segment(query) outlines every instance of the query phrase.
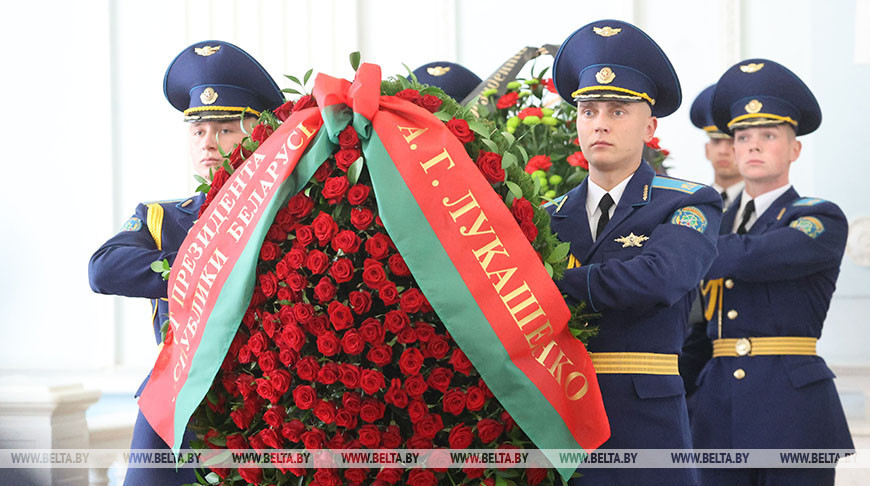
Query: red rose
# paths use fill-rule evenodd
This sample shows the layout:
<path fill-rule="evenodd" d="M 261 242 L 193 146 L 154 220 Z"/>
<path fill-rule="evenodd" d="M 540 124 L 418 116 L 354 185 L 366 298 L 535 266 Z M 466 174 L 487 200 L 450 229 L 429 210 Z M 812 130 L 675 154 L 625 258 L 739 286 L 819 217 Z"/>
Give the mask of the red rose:
<path fill-rule="evenodd" d="M 229 159 L 231 166 L 235 169 L 239 167 L 243 161 L 247 159 L 253 152 L 249 150 L 244 148 L 241 144 L 237 144 L 233 150 L 230 154 Z"/>
<path fill-rule="evenodd" d="M 485 382 L 481 379 L 478 380 L 478 385 L 477 385 L 484 393 L 487 398 L 493 398 L 494 396 L 492 392 L 490 391 Z"/>
<path fill-rule="evenodd" d="M 459 416 L 465 408 L 466 397 L 464 392 L 457 388 L 449 389 L 442 399 L 442 408 L 445 413 L 449 413 L 455 416 Z"/>
<path fill-rule="evenodd" d="M 281 433 L 283 437 L 292 442 L 299 442 L 301 435 L 305 430 L 305 426 L 299 419 L 294 419 L 289 422 L 285 423 L 281 428 Z"/>
<path fill-rule="evenodd" d="M 515 219 L 518 223 L 531 222 L 534 216 L 534 210 L 532 205 L 526 198 L 518 198 L 513 201 L 511 208 L 511 212 Z"/>
<path fill-rule="evenodd" d="M 451 449 L 464 449 L 469 447 L 473 440 L 473 434 L 472 429 L 463 423 L 459 423 L 453 427 L 449 434 L 448 442 Z"/>
<path fill-rule="evenodd" d="M 286 240 L 287 236 L 287 232 L 281 229 L 277 226 L 273 224 L 268 231 L 265 237 L 266 241 L 277 242 L 282 242 Z"/>
<path fill-rule="evenodd" d="M 410 324 L 410 319 L 405 312 L 398 310 L 392 310 L 387 313 L 384 318 L 384 327 L 389 331 L 397 335 L 402 329 Z"/>
<path fill-rule="evenodd" d="M 660 141 L 658 137 L 653 137 L 650 141 L 646 143 L 646 147 L 647 146 L 653 149 L 660 149 L 659 141 L 660 143 Z"/>
<path fill-rule="evenodd" d="M 383 468 L 377 473 L 376 478 L 379 480 L 391 485 L 395 484 L 401 480 L 403 472 L 403 470 L 398 468 Z"/>
<path fill-rule="evenodd" d="M 293 306 L 294 314 L 298 322 L 304 324 L 310 321 L 314 314 L 314 309 L 311 304 L 303 303 L 298 303 Z"/>
<path fill-rule="evenodd" d="M 333 169 L 331 161 L 326 161 L 315 171 L 314 178 L 319 182 L 323 183 L 330 174 L 331 174 Z"/>
<path fill-rule="evenodd" d="M 364 392 L 370 395 L 373 395 L 378 392 L 386 386 L 384 377 L 382 373 L 378 371 L 369 369 L 364 369 L 361 374 L 360 386 Z"/>
<path fill-rule="evenodd" d="M 417 338 L 416 331 L 411 327 L 406 326 L 398 332 L 397 338 L 398 342 L 402 344 L 410 344 L 416 342 Z"/>
<path fill-rule="evenodd" d="M 413 374 L 405 380 L 404 387 L 410 396 L 415 397 L 421 397 L 428 389 L 428 385 L 425 380 L 421 374 Z"/>
<path fill-rule="evenodd" d="M 361 231 L 367 230 L 371 225 L 374 219 L 374 214 L 369 208 L 352 208 L 350 214 L 350 221 L 352 226 Z"/>
<path fill-rule="evenodd" d="M 301 434 L 300 438 L 304 444 L 306 449 L 321 449 L 326 439 L 325 433 L 319 429 L 314 427 L 309 430 Z"/>
<path fill-rule="evenodd" d="M 504 430 L 504 426 L 496 420 L 486 418 L 479 421 L 477 425 L 478 432 L 478 436 L 485 445 L 497 440 Z"/>
<path fill-rule="evenodd" d="M 232 420 L 237 427 L 242 430 L 246 430 L 250 424 L 253 419 L 253 417 L 248 414 L 242 409 L 237 409 L 230 412 L 230 416 Z"/>
<path fill-rule="evenodd" d="M 443 358 L 448 353 L 450 349 L 450 345 L 444 337 L 440 335 L 434 335 L 429 341 L 426 348 L 433 358 L 441 360 L 439 359 Z"/>
<path fill-rule="evenodd" d="M 507 432 L 510 432 L 516 424 L 514 420 L 507 411 L 502 411 L 500 415 L 501 420 L 504 425 Z"/>
<path fill-rule="evenodd" d="M 538 170 L 548 171 L 551 168 L 552 164 L 550 157 L 546 155 L 535 155 L 529 159 L 525 167 L 525 171 L 530 174 Z"/>
<path fill-rule="evenodd" d="M 290 198 L 286 206 L 288 213 L 297 219 L 301 219 L 312 213 L 314 206 L 314 201 L 303 193 L 298 193 Z"/>
<path fill-rule="evenodd" d="M 402 438 L 398 426 L 394 424 L 387 426 L 387 427 L 382 436 L 382 446 L 385 448 L 398 448 L 401 444 Z"/>
<path fill-rule="evenodd" d="M 258 279 L 259 287 L 263 293 L 267 297 L 273 297 L 277 290 L 277 286 L 278 280 L 273 272 L 268 272 L 265 274 L 261 274 Z"/>
<path fill-rule="evenodd" d="M 428 413 L 428 407 L 424 401 L 418 398 L 414 398 L 416 399 L 411 400 L 407 408 L 409 417 L 411 422 L 415 424 L 424 418 Z"/>
<path fill-rule="evenodd" d="M 312 250 L 308 255 L 306 263 L 307 268 L 314 274 L 321 274 L 326 270 L 329 264 L 329 257 L 323 252 L 319 250 Z"/>
<path fill-rule="evenodd" d="M 340 408 L 336 413 L 335 422 L 336 426 L 350 429 L 355 428 L 358 424 L 358 420 L 356 416 L 352 415 L 349 411 L 344 408 Z"/>
<path fill-rule="evenodd" d="M 522 110 L 518 113 L 518 117 L 522 120 L 529 116 L 535 116 L 540 118 L 544 116 L 541 108 L 535 107 L 529 107 Z"/>
<path fill-rule="evenodd" d="M 290 289 L 295 292 L 299 292 L 305 289 L 308 285 L 308 281 L 305 276 L 297 272 L 291 271 L 284 280 L 288 287 Z"/>
<path fill-rule="evenodd" d="M 349 355 L 357 355 L 361 353 L 366 343 L 355 329 L 350 329 L 343 335 L 341 340 L 342 350 Z"/>
<path fill-rule="evenodd" d="M 421 99 L 416 103 L 431 113 L 434 113 L 438 111 L 443 103 L 441 99 L 436 96 L 428 94 L 426 94 L 421 97 Z"/>
<path fill-rule="evenodd" d="M 334 154 L 337 168 L 344 172 L 347 172 L 350 166 L 360 158 L 362 154 L 357 148 L 343 148 Z"/>
<path fill-rule="evenodd" d="M 410 276 L 411 273 L 406 264 L 403 258 L 397 252 L 389 257 L 388 261 L 388 265 L 391 273 L 397 276 L 403 277 Z"/>
<path fill-rule="evenodd" d="M 401 99 L 414 103 L 420 98 L 420 94 L 418 90 L 408 88 L 397 92 L 395 96 Z"/>
<path fill-rule="evenodd" d="M 264 241 L 260 253 L 260 259 L 264 261 L 270 261 L 276 259 L 281 252 L 280 247 L 276 244 L 270 241 Z"/>
<path fill-rule="evenodd" d="M 426 299 L 421 291 L 417 288 L 409 288 L 402 293 L 400 299 L 400 306 L 401 310 L 407 313 L 414 313 L 420 311 Z"/>
<path fill-rule="evenodd" d="M 376 233 L 376 234 L 368 238 L 365 243 L 365 248 L 369 255 L 376 260 L 380 260 L 384 258 L 388 255 L 392 242 L 386 234 L 382 233 Z"/>
<path fill-rule="evenodd" d="M 385 344 L 378 344 L 372 346 L 366 356 L 367 360 L 368 360 L 377 366 L 385 366 L 391 362 L 392 358 L 392 347 Z"/>
<path fill-rule="evenodd" d="M 251 351 L 255 356 L 259 356 L 267 347 L 267 341 L 266 337 L 264 333 L 258 331 L 249 338 L 246 345 Z"/>
<path fill-rule="evenodd" d="M 467 377 L 473 369 L 473 365 L 468 359 L 464 352 L 458 348 L 454 348 L 449 363 L 453 365 L 453 369 L 457 372 L 461 373 Z"/>
<path fill-rule="evenodd" d="M 284 257 L 280 262 L 286 262 L 287 266 L 292 269 L 301 269 L 303 266 L 307 258 L 307 251 L 301 246 L 294 246 Z"/>
<path fill-rule="evenodd" d="M 306 247 L 312 243 L 314 239 L 314 235 L 313 230 L 310 226 L 301 226 L 295 229 L 296 236 L 296 240 L 304 247 Z"/>
<path fill-rule="evenodd" d="M 397 303 L 399 298 L 398 291 L 396 284 L 393 282 L 386 281 L 378 289 L 378 294 L 383 303 L 388 306 Z"/>
<path fill-rule="evenodd" d="M 407 442 L 407 447 L 413 449 L 430 449 L 434 447 L 432 440 L 418 435 L 413 435 Z"/>
<path fill-rule="evenodd" d="M 238 472 L 241 477 L 246 483 L 253 484 L 259 484 L 262 479 L 263 470 L 259 468 L 248 468 L 242 467 L 238 468 Z"/>
<path fill-rule="evenodd" d="M 298 352 L 294 350 L 285 348 L 280 350 L 279 355 L 279 359 L 284 366 L 289 367 L 293 366 L 299 358 Z"/>
<path fill-rule="evenodd" d="M 252 354 L 249 346 L 245 345 L 239 349 L 238 358 L 239 362 L 243 364 L 251 363 L 252 358 Z"/>
<path fill-rule="evenodd" d="M 420 420 L 414 424 L 414 430 L 416 434 L 429 439 L 434 439 L 437 434 L 443 429 L 443 421 L 440 415 L 435 413 L 427 414 Z"/>
<path fill-rule="evenodd" d="M 257 362 L 261 370 L 265 372 L 269 372 L 275 369 L 277 365 L 277 352 L 269 350 L 262 352 L 257 361 Z"/>
<path fill-rule="evenodd" d="M 317 373 L 317 382 L 328 385 L 333 384 L 339 379 L 341 371 L 339 364 L 332 362 L 326 362 Z"/>
<path fill-rule="evenodd" d="M 470 129 L 467 122 L 465 120 L 453 118 L 445 124 L 446 126 L 457 139 L 464 143 L 468 143 L 474 141 L 475 137 L 474 133 Z"/>
<path fill-rule="evenodd" d="M 320 399 L 315 405 L 313 409 L 313 413 L 318 419 L 327 424 L 333 423 L 335 420 L 336 410 L 334 405 L 327 401 Z"/>
<path fill-rule="evenodd" d="M 314 287 L 314 294 L 318 302 L 322 304 L 331 300 L 335 297 L 336 291 L 336 287 L 328 277 L 322 277 L 318 283 Z"/>
<path fill-rule="evenodd" d="M 331 177 L 327 179 L 321 193 L 324 198 L 326 199 L 329 204 L 335 204 L 339 203 L 350 186 L 348 179 L 344 176 L 337 177 Z"/>
<path fill-rule="evenodd" d="M 529 221 L 524 222 L 520 223 L 520 228 L 523 233 L 530 242 L 534 242 L 538 234 L 538 229 L 533 223 Z"/>
<path fill-rule="evenodd" d="M 348 301 L 354 313 L 361 315 L 369 311 L 371 307 L 372 298 L 370 293 L 363 290 L 349 292 Z"/>
<path fill-rule="evenodd" d="M 554 82 L 552 78 L 547 78 L 542 80 L 542 84 L 546 89 L 552 93 L 557 94 L 558 94 L 558 92 L 555 86 Z"/>
<path fill-rule="evenodd" d="M 346 363 L 339 364 L 340 380 L 347 388 L 356 388 L 359 384 L 361 372 L 358 366 Z"/>
<path fill-rule="evenodd" d="M 319 352 L 325 356 L 332 356 L 336 354 L 340 351 L 340 342 L 335 333 L 328 331 L 321 334 L 317 337 L 317 348 Z"/>
<path fill-rule="evenodd" d="M 365 202 L 369 195 L 370 195 L 371 189 L 370 187 L 363 184 L 356 184 L 348 190 L 347 196 L 348 202 L 352 205 L 359 205 Z"/>
<path fill-rule="evenodd" d="M 350 308 L 338 301 L 334 301 L 329 304 L 327 311 L 330 322 L 337 331 L 340 331 L 348 328 L 352 326 L 354 321 Z"/>
<path fill-rule="evenodd" d="M 526 481 L 529 486 L 536 486 L 542 483 L 547 477 L 547 470 L 542 468 L 527 468 L 525 471 Z"/>
<path fill-rule="evenodd" d="M 428 385 L 437 390 L 443 393 L 445 393 L 449 386 L 453 375 L 453 371 L 444 367 L 438 367 L 431 372 L 427 381 Z"/>
<path fill-rule="evenodd" d="M 292 111 L 294 105 L 294 101 L 287 101 L 280 106 L 274 110 L 274 113 L 279 120 L 283 122 L 287 119 Z"/>
<path fill-rule="evenodd" d="M 354 414 L 358 414 L 360 412 L 362 405 L 362 398 L 360 394 L 356 392 L 345 392 L 342 396 L 342 402 L 345 408 L 349 411 Z"/>
<path fill-rule="evenodd" d="M 577 151 L 567 157 L 567 162 L 572 166 L 576 167 L 580 167 L 586 170 L 590 169 L 588 161 L 582 151 Z"/>
<path fill-rule="evenodd" d="M 490 184 L 494 184 L 498 182 L 504 182 L 506 175 L 505 171 L 502 167 L 502 156 L 496 153 L 481 150 L 476 162 L 476 164 L 481 172 Z"/>
<path fill-rule="evenodd" d="M 383 268 L 383 265 L 375 260 L 370 259 L 366 259 L 362 275 L 363 282 L 372 289 L 378 289 L 386 280 L 386 274 Z"/>
<path fill-rule="evenodd" d="M 293 396 L 295 404 L 299 409 L 307 410 L 312 408 L 317 398 L 316 393 L 312 387 L 307 385 L 300 385 L 295 388 L 293 392 Z"/>
<path fill-rule="evenodd" d="M 338 225 L 328 213 L 320 212 L 314 219 L 311 225 L 315 236 L 318 240 L 319 244 L 322 246 L 329 242 L 338 230 Z"/>
<path fill-rule="evenodd" d="M 408 394 L 402 387 L 401 379 L 397 378 L 392 378 L 390 387 L 384 396 L 384 400 L 388 403 L 400 408 L 404 408 L 408 406 L 409 400 Z"/>
<path fill-rule="evenodd" d="M 247 439 L 241 434 L 231 434 L 226 437 L 226 445 L 227 449 L 236 450 L 241 450 L 248 449 L 249 447 Z"/>
<path fill-rule="evenodd" d="M 281 305 L 278 314 L 278 318 L 282 325 L 289 325 L 298 323 L 292 305 Z"/>
<path fill-rule="evenodd" d="M 281 339 L 286 346 L 298 352 L 301 351 L 306 341 L 306 337 L 304 332 L 297 324 L 288 324 L 282 330 Z"/>
<path fill-rule="evenodd" d="M 247 399 L 255 389 L 254 384 L 254 379 L 251 375 L 243 374 L 236 379 L 236 384 L 239 391 L 242 396 Z"/>
<path fill-rule="evenodd" d="M 277 449 L 281 449 L 283 445 L 281 438 L 275 430 L 270 428 L 268 429 L 264 429 L 259 433 L 257 434 L 260 440 L 266 445 L 272 448 Z"/>
<path fill-rule="evenodd" d="M 404 350 L 399 360 L 400 371 L 407 376 L 414 375 L 418 373 L 423 363 L 423 356 L 417 348 L 409 348 Z"/>
<path fill-rule="evenodd" d="M 360 419 L 368 423 L 373 423 L 383 418 L 386 408 L 385 404 L 373 398 L 368 398 L 363 400 L 359 413 Z"/>
<path fill-rule="evenodd" d="M 410 486 L 437 486 L 438 482 L 437 478 L 431 471 L 424 469 L 412 469 L 408 476 L 407 484 Z"/>
<path fill-rule="evenodd" d="M 515 105 L 518 99 L 518 92 L 508 92 L 500 97 L 497 101 L 496 105 L 497 109 L 503 109 L 511 107 Z"/>
<path fill-rule="evenodd" d="M 303 110 L 303 109 L 317 106 L 315 98 L 311 95 L 304 95 L 297 100 L 295 105 L 292 110 L 293 113 Z"/>
<path fill-rule="evenodd" d="M 283 395 L 289 388 L 292 383 L 292 377 L 288 371 L 284 369 L 276 369 L 268 375 L 269 378 L 274 391 L 279 395 Z"/>
<path fill-rule="evenodd" d="M 377 426 L 369 424 L 361 426 L 358 432 L 360 443 L 366 447 L 372 449 L 376 449 L 380 445 L 381 439 L 381 433 Z"/>
<path fill-rule="evenodd" d="M 339 135 L 338 140 L 340 148 L 345 149 L 356 147 L 359 143 L 358 135 L 352 125 L 348 125 Z"/>
<path fill-rule="evenodd" d="M 320 368 L 319 364 L 315 358 L 311 356 L 306 356 L 298 361 L 295 366 L 296 373 L 299 378 L 306 381 L 313 381 L 315 378 Z"/>
<path fill-rule="evenodd" d="M 335 235 L 331 242 L 332 248 L 337 251 L 341 251 L 346 254 L 352 254 L 358 252 L 361 242 L 359 237 L 354 231 L 348 230 L 342 230 Z"/>
<path fill-rule="evenodd" d="M 274 129 L 270 124 L 261 123 L 254 127 L 250 136 L 252 140 L 260 143 L 264 141 L 270 135 L 274 132 Z"/>
<path fill-rule="evenodd" d="M 385 338 L 385 332 L 380 322 L 374 318 L 367 318 L 360 326 L 360 334 L 367 343 L 375 345 L 383 343 Z"/>

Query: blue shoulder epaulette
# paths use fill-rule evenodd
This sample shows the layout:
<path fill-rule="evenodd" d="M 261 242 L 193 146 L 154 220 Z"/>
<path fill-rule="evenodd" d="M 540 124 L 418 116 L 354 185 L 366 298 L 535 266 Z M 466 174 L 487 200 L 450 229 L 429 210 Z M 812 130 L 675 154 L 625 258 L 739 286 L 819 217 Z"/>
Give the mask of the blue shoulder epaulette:
<path fill-rule="evenodd" d="M 792 203 L 792 206 L 812 206 L 826 201 L 824 199 L 816 198 L 801 198 Z"/>
<path fill-rule="evenodd" d="M 692 194 L 696 192 L 705 185 L 662 176 L 655 176 L 652 182 L 652 187 L 656 188 L 672 190 Z"/>

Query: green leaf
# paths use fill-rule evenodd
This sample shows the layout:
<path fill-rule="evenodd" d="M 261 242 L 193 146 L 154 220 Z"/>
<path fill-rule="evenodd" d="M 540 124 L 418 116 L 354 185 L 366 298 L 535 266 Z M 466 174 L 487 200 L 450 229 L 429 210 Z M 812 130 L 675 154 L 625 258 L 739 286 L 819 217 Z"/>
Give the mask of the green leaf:
<path fill-rule="evenodd" d="M 164 271 L 163 262 L 162 260 L 158 260 L 151 263 L 150 266 L 151 270 L 157 273 L 161 273 Z"/>
<path fill-rule="evenodd" d="M 514 144 L 516 140 L 513 134 L 510 133 L 506 131 L 502 131 L 504 132 L 501 132 L 504 138 L 508 141 L 509 145 L 513 145 Z"/>
<path fill-rule="evenodd" d="M 303 86 L 308 83 L 308 81 L 313 72 L 313 68 L 310 68 L 305 74 L 303 78 Z"/>
<path fill-rule="evenodd" d="M 495 486 L 507 486 L 507 482 L 506 479 L 497 473 L 496 477 L 495 478 Z"/>
<path fill-rule="evenodd" d="M 550 277 L 552 278 L 553 274 L 553 269 L 551 265 L 547 262 L 544 262 L 545 269 L 546 269 Z"/>
<path fill-rule="evenodd" d="M 513 182 L 508 180 L 509 181 L 505 181 L 505 183 L 512 194 L 517 198 L 522 198 L 523 196 L 522 190 L 521 190 L 520 186 Z"/>
<path fill-rule="evenodd" d="M 406 64 L 402 62 L 402 65 L 406 70 L 408 73 L 408 77 L 412 79 L 414 82 L 419 84 L 419 80 L 418 79 L 411 68 Z"/>
<path fill-rule="evenodd" d="M 348 169 L 347 174 L 348 179 L 351 184 L 356 184 L 358 180 L 362 170 L 364 158 L 360 156 L 356 161 L 352 163 Z"/>
<path fill-rule="evenodd" d="M 285 74 L 285 77 L 293 82 L 298 85 L 302 85 L 302 83 L 300 83 L 299 79 L 294 76 Z"/>
<path fill-rule="evenodd" d="M 514 165 L 518 162 L 516 156 L 509 152 L 505 152 L 502 157 L 502 168 L 505 169 Z M 516 197 L 521 197 L 520 195 Z"/>
<path fill-rule="evenodd" d="M 301 94 L 299 95 L 303 94 L 297 90 L 290 88 L 286 88 L 281 90 L 282 92 L 294 94 Z"/>
<path fill-rule="evenodd" d="M 224 159 L 222 166 L 227 172 L 230 176 L 234 173 L 234 170 L 228 160 L 229 159 Z"/>
<path fill-rule="evenodd" d="M 489 130 L 481 123 L 477 121 L 471 121 L 467 122 L 470 129 L 476 133 L 483 136 L 489 136 Z"/>
<path fill-rule="evenodd" d="M 553 251 L 549 255 L 546 260 L 549 263 L 556 263 L 562 260 L 567 256 L 570 249 L 570 243 L 564 242 L 554 248 Z"/>
<path fill-rule="evenodd" d="M 491 112 L 489 108 L 488 109 L 486 105 L 480 104 L 478 106 L 478 113 L 481 118 L 488 118 Z"/>
<path fill-rule="evenodd" d="M 522 145 L 518 145 L 517 147 L 521 153 L 523 157 L 523 164 L 527 163 L 529 159 L 528 153 Z"/>
<path fill-rule="evenodd" d="M 208 184 L 201 184 L 194 190 L 197 192 L 206 193 L 210 190 L 211 186 Z"/>
<path fill-rule="evenodd" d="M 205 481 L 209 484 L 215 485 L 220 483 L 221 479 L 220 477 L 217 473 L 213 472 L 209 472 L 205 477 Z"/>
<path fill-rule="evenodd" d="M 356 52 L 352 52 L 349 56 L 350 63 L 354 71 L 357 71 L 359 67 L 361 59 L 361 55 L 359 51 L 354 51 Z"/>
<path fill-rule="evenodd" d="M 496 153 L 498 152 L 498 148 L 496 144 L 491 140 L 483 137 L 479 139 L 489 150 L 490 151 Z"/>
<path fill-rule="evenodd" d="M 435 113 L 434 112 L 434 116 L 443 122 L 449 121 L 452 117 L 453 116 L 444 111 L 439 111 Z"/>
<path fill-rule="evenodd" d="M 197 174 L 195 174 L 194 177 L 194 179 L 202 184 L 209 184 L 209 181 L 208 181 L 204 178 L 201 176 Z"/>

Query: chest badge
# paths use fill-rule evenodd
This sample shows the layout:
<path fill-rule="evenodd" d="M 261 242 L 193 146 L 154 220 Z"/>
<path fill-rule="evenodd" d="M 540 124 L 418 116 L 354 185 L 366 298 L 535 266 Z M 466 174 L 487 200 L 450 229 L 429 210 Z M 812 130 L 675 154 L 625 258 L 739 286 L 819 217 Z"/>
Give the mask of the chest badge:
<path fill-rule="evenodd" d="M 636 235 L 632 232 L 627 236 L 623 236 L 619 238 L 613 240 L 618 243 L 622 243 L 622 248 L 633 247 L 642 247 L 642 243 L 650 239 L 646 236 L 642 235 Z"/>

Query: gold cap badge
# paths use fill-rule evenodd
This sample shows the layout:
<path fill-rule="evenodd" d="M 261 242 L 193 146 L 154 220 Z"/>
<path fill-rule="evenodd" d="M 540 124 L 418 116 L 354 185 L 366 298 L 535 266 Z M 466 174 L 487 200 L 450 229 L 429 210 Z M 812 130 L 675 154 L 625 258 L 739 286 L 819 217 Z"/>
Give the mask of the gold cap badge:
<path fill-rule="evenodd" d="M 200 99 L 203 104 L 208 105 L 213 104 L 217 100 L 218 96 L 217 92 L 211 87 L 207 87 L 200 95 Z"/>
<path fill-rule="evenodd" d="M 196 54 L 206 57 L 216 53 L 216 52 L 220 50 L 220 46 L 214 46 L 214 47 L 206 45 L 200 48 L 195 48 L 194 50 Z"/>
<path fill-rule="evenodd" d="M 759 71 L 764 67 L 764 63 L 752 63 L 740 66 L 741 71 L 745 73 L 753 73 Z"/>
<path fill-rule="evenodd" d="M 620 28 L 613 28 L 606 26 L 601 28 L 597 27 L 593 27 L 593 31 L 594 33 L 603 37 L 609 37 L 614 36 L 620 33 L 622 29 Z"/>
<path fill-rule="evenodd" d="M 762 103 L 756 99 L 752 99 L 746 106 L 745 104 L 745 109 L 747 113 L 754 114 L 759 113 L 762 108 Z"/>
<path fill-rule="evenodd" d="M 598 71 L 595 76 L 597 81 L 602 84 L 608 84 L 612 82 L 615 78 L 615 74 L 610 67 L 605 67 Z"/>
<path fill-rule="evenodd" d="M 427 68 L 427 73 L 433 76 L 441 76 L 449 72 L 451 68 L 448 66 L 433 66 Z"/>

